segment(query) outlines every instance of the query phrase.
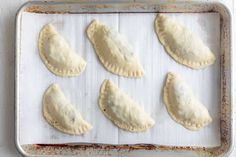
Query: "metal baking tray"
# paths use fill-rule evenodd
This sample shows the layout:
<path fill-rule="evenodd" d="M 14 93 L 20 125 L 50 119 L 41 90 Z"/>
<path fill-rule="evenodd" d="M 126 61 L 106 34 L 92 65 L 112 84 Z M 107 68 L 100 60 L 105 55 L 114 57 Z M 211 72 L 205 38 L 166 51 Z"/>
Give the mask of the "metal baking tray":
<path fill-rule="evenodd" d="M 51 155 L 58 156 L 124 156 L 134 156 L 138 154 L 142 157 L 142 153 L 146 155 L 165 156 L 228 156 L 233 148 L 233 119 L 232 78 L 232 63 L 231 20 L 230 11 L 223 4 L 216 2 L 191 1 L 170 3 L 172 2 L 118 2 L 96 2 L 62 1 L 58 2 L 50 1 L 51 2 L 43 1 L 26 2 L 18 11 L 16 17 L 15 70 L 15 141 L 18 151 L 25 156 L 47 156 Z M 145 144 L 123 145 L 90 144 L 79 143 L 53 144 L 38 144 L 22 145 L 19 140 L 19 79 L 19 70 L 21 47 L 21 17 L 23 12 L 27 12 L 45 14 L 70 14 L 93 13 L 128 13 L 143 12 L 147 13 L 154 12 L 176 12 L 187 13 L 216 12 L 220 14 L 221 32 L 220 72 L 221 86 L 220 122 L 221 142 L 221 146 L 212 148 L 204 147 L 190 147 L 170 146 Z"/>

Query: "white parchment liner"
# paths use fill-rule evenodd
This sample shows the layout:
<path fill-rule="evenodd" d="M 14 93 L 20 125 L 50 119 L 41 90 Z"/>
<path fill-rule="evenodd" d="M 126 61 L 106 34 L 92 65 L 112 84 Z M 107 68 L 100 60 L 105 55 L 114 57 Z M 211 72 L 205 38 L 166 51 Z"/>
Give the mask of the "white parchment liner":
<path fill-rule="evenodd" d="M 193 70 L 177 63 L 167 54 L 157 38 L 154 29 L 155 13 L 121 14 L 89 14 L 67 15 L 49 15 L 30 13 L 23 13 L 21 25 L 22 25 L 21 35 L 20 74 L 20 144 L 48 143 L 83 142 L 96 143 L 119 144 L 148 143 L 181 146 L 216 146 L 220 145 L 219 113 L 220 85 L 220 67 L 219 63 L 220 43 L 220 19 L 218 13 L 168 14 L 183 23 L 197 33 L 216 55 L 217 59 L 215 64 L 202 70 Z M 138 54 L 145 71 L 145 76 L 140 79 L 132 79 L 117 76 L 105 70 L 105 69 L 99 61 L 85 33 L 86 28 L 92 19 L 98 19 L 117 30 L 126 36 Z M 168 114 L 162 99 L 162 91 L 167 72 L 171 71 L 181 74 L 190 86 L 198 98 L 205 104 L 213 118 L 213 122 L 205 128 L 199 131 L 190 131 L 173 121 Z M 98 106 L 98 98 L 100 86 L 104 79 L 110 79 L 116 83 L 134 99 L 140 103 L 151 116 L 155 119 L 156 123 L 155 127 L 144 133 L 129 133 L 118 128 L 109 120 L 103 115 Z M 37 41 L 40 30 L 46 24 L 52 22 L 58 30 L 66 39 L 75 50 L 79 54 L 87 61 L 87 68 L 80 77 L 64 78 L 56 76 L 48 70 L 39 57 Z M 84 118 L 93 125 L 93 130 L 82 136 L 73 136 L 62 133 L 50 126 L 45 120 L 42 115 L 42 97 L 44 92 L 51 83 L 58 83 L 65 94 L 78 109 Z"/>

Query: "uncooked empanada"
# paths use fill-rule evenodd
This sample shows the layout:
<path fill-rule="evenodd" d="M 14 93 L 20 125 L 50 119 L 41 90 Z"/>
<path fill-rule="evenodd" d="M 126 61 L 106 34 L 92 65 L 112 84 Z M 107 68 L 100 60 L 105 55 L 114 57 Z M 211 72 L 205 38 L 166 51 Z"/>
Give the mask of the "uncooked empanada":
<path fill-rule="evenodd" d="M 89 131 L 92 127 L 89 123 L 84 120 L 81 115 L 76 109 L 69 101 L 64 95 L 60 88 L 57 84 L 52 84 L 46 91 L 44 94 L 43 99 L 43 114 L 48 123 L 55 127 L 57 129 L 65 133 L 71 134 L 74 135 L 79 135 Z"/>
<path fill-rule="evenodd" d="M 133 132 L 143 132 L 154 126 L 155 122 L 140 106 L 120 89 L 112 82 L 108 80 L 105 80 L 102 85 L 101 88 L 100 93 L 99 104 L 100 108 L 107 118 L 108 118 L 115 124 L 119 127 L 126 130 Z"/>
<path fill-rule="evenodd" d="M 207 109 L 194 95 L 189 87 L 185 82 L 179 75 L 172 73 L 168 73 L 166 83 L 164 89 L 164 101 L 168 111 L 170 115 L 174 120 L 182 125 L 186 128 L 192 130 L 198 130 L 203 127 L 209 124 L 212 120 L 211 116 L 209 114 Z"/>
<path fill-rule="evenodd" d="M 135 56 L 134 51 L 123 36 L 116 31 L 112 29 L 100 22 L 96 20 L 94 20 L 89 26 L 87 30 L 87 34 L 100 60 L 107 70 L 115 74 L 128 77 L 139 77 L 143 76 L 143 68 L 140 63 L 137 57 Z"/>
<path fill-rule="evenodd" d="M 159 38 L 160 41 L 165 48 L 169 55 L 173 58 L 179 63 L 187 66 L 194 69 L 198 69 L 203 68 L 215 62 L 215 57 L 213 53 L 211 51 L 202 41 L 198 36 L 198 35 L 194 33 L 189 29 L 171 18 L 166 15 L 160 14 L 156 17 L 155 23 L 156 33 Z"/>
<path fill-rule="evenodd" d="M 81 57 L 71 49 L 69 45 L 65 39 L 56 31 L 55 27 L 51 24 L 46 24 L 40 32 L 38 44 L 39 46 L 39 53 L 41 58 L 48 69 L 53 73 L 59 76 L 76 76 L 81 74 L 84 70 L 86 66 L 86 63 L 82 57 Z"/>

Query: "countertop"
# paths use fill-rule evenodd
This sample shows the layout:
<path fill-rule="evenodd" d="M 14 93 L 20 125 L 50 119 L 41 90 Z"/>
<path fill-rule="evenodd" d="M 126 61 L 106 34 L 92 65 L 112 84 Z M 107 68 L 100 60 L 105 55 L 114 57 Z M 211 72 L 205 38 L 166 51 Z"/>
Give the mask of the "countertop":
<path fill-rule="evenodd" d="M 21 156 L 15 147 L 14 138 L 14 53 L 15 53 L 14 49 L 15 27 L 15 16 L 18 9 L 23 3 L 27 2 L 27 0 L 1 0 L 0 3 L 0 35 L 1 33 L 0 40 L 0 77 L 1 75 L 0 82 L 0 120 L 0 152 L 1 156 L 8 157 Z M 234 0 L 220 0 L 224 3 L 231 9 L 232 16 L 235 24 L 235 16 L 234 18 L 236 8 Z M 236 148 L 232 153 L 230 157 L 236 157 Z M 234 31 L 233 39 L 234 41 L 235 36 Z M 234 91 L 236 90 L 234 86 Z M 236 144 L 236 138 L 235 141 Z"/>

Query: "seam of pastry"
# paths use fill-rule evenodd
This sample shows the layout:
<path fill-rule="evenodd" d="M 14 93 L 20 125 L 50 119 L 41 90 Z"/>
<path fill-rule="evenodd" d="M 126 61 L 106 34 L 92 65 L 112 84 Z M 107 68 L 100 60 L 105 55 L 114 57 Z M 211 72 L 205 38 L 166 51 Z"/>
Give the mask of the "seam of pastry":
<path fill-rule="evenodd" d="M 126 130 L 130 131 L 131 132 L 143 132 L 147 130 L 153 126 L 154 126 L 154 124 L 152 125 L 149 124 L 143 127 L 135 127 L 126 125 L 126 124 L 114 119 L 112 119 L 112 117 L 105 111 L 104 110 L 105 108 L 103 104 L 104 104 L 105 99 L 107 92 L 108 91 L 106 91 L 108 87 L 107 88 L 109 81 L 110 80 L 105 80 L 102 84 L 100 91 L 99 102 L 99 106 L 101 110 L 108 119 L 110 120 L 116 125 L 120 128 Z"/>
<path fill-rule="evenodd" d="M 44 112 L 44 117 L 50 125 L 62 132 L 67 134 L 74 135 L 80 135 L 85 133 L 89 131 L 89 129 L 90 131 L 92 127 L 88 124 L 89 125 L 86 125 L 83 127 L 78 128 L 78 130 L 70 130 L 62 128 L 58 123 L 58 122 L 53 120 L 50 115 L 46 112 Z"/>
<path fill-rule="evenodd" d="M 103 58 L 100 55 L 99 57 L 100 59 L 106 69 L 111 72 L 118 75 L 128 77 L 142 77 L 143 75 L 143 71 L 139 70 L 141 71 L 132 71 L 126 70 L 123 68 L 118 67 L 118 66 L 108 62 L 105 62 Z"/>
<path fill-rule="evenodd" d="M 161 43 L 164 47 L 168 54 L 178 62 L 178 63 L 186 65 L 191 68 L 196 69 L 204 68 L 205 67 L 214 63 L 215 61 L 215 57 L 214 55 L 210 58 L 207 60 L 201 62 L 197 62 L 196 60 L 196 62 L 185 59 L 182 58 L 172 51 L 171 48 L 170 48 L 165 40 L 162 30 L 160 24 L 161 23 L 159 17 L 160 19 L 159 14 L 156 18 L 155 22 L 155 26 L 156 30 L 155 28 L 156 31 L 155 31 Z"/>

